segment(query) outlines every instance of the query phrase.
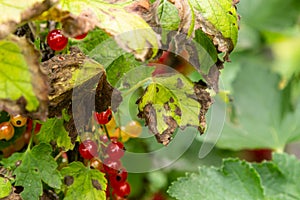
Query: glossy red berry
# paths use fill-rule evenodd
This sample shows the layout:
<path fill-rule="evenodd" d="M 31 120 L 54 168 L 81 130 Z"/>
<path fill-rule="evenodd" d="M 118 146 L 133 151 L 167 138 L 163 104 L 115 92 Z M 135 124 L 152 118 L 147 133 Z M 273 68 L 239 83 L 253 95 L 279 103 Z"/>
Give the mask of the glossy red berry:
<path fill-rule="evenodd" d="M 116 174 L 112 174 L 109 178 L 110 184 L 113 188 L 119 187 L 120 184 L 126 182 L 128 175 L 128 174 L 125 168 L 121 168 Z"/>
<path fill-rule="evenodd" d="M 128 182 L 124 182 L 120 184 L 119 187 L 114 188 L 112 194 L 115 195 L 122 197 L 127 197 L 130 193 L 131 190 L 130 185 Z"/>
<path fill-rule="evenodd" d="M 79 152 L 81 156 L 85 159 L 92 159 L 92 158 L 97 156 L 97 153 L 98 149 L 97 145 L 94 141 L 90 140 L 86 140 L 82 142 L 79 146 Z"/>
<path fill-rule="evenodd" d="M 108 143 L 109 141 L 108 137 L 106 136 L 108 135 L 102 135 L 101 134 L 100 139 L 103 143 Z"/>
<path fill-rule="evenodd" d="M 99 113 L 97 112 L 94 113 L 94 116 L 95 120 L 99 123 L 97 124 L 102 124 L 102 125 L 106 124 L 110 121 L 112 117 L 112 113 L 111 109 L 106 109 L 108 110 Z"/>
<path fill-rule="evenodd" d="M 124 155 L 124 146 L 121 142 L 115 141 L 117 142 L 113 142 L 109 143 L 106 149 L 106 153 L 109 157 L 109 158 L 113 160 L 117 160 L 123 157 Z"/>
<path fill-rule="evenodd" d="M 68 38 L 63 35 L 61 31 L 62 30 L 57 29 L 53 29 L 55 30 L 50 31 L 47 36 L 47 42 L 49 46 L 52 50 L 59 51 L 63 50 L 67 45 L 68 41 Z"/>
<path fill-rule="evenodd" d="M 76 36 L 75 39 L 79 40 L 84 39 L 87 35 L 89 33 L 83 33 L 83 34 Z"/>
<path fill-rule="evenodd" d="M 118 173 L 118 171 L 121 167 L 121 163 L 120 160 L 113 160 L 109 158 L 105 158 L 103 162 L 104 166 L 103 166 L 105 171 L 108 175 L 112 175 Z"/>

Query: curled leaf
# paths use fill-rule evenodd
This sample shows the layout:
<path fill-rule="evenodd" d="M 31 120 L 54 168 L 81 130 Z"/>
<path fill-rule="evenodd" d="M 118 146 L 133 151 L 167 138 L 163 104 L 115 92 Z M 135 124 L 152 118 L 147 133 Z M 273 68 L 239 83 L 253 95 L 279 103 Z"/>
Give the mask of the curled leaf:
<path fill-rule="evenodd" d="M 0 2 L 0 10 L 1 14 L 0 23 L 0 39 L 4 38 L 5 37 L 16 29 L 17 25 L 21 23 L 31 19 L 41 14 L 45 11 L 52 7 L 57 1 L 58 0 L 28 0 L 24 1 L 14 0 L 5 0 Z"/>

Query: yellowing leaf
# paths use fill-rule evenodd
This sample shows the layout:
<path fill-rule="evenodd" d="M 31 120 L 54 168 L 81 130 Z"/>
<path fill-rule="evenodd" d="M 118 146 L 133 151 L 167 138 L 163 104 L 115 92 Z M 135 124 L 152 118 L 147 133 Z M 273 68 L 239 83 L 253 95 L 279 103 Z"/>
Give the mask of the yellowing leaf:
<path fill-rule="evenodd" d="M 147 87 L 143 96 L 138 100 L 139 116 L 145 118 L 150 130 L 156 137 L 158 141 L 166 145 L 170 142 L 172 134 L 173 134 L 178 126 L 183 129 L 187 126 L 197 127 L 200 133 L 204 133 L 206 124 L 205 119 L 205 115 L 211 103 L 211 99 L 208 92 L 204 90 L 207 88 L 197 83 L 193 83 L 182 75 L 178 74 L 178 75 L 154 78 L 153 82 Z"/>
<path fill-rule="evenodd" d="M 0 64 L 1 62 L 0 71 L 0 98 L 5 100 L 0 102 L 0 108 L 5 107 L 9 111 L 20 113 L 23 112 L 25 106 L 27 111 L 35 111 L 39 108 L 43 115 L 43 117 L 47 108 L 48 93 L 47 78 L 41 71 L 39 67 L 39 55 L 32 45 L 27 42 L 25 38 L 19 38 L 12 36 L 4 40 L 0 40 Z M 16 102 L 24 97 L 25 101 Z"/>
<path fill-rule="evenodd" d="M 0 198 L 4 198 L 8 196 L 10 195 L 8 194 L 10 194 L 12 190 L 12 186 L 9 180 L 5 178 L 1 177 L 0 178 Z"/>
<path fill-rule="evenodd" d="M 88 1 L 82 0 L 72 0 L 74 1 L 62 0 L 61 5 L 63 10 L 67 10 L 76 15 L 84 13 L 88 13 L 90 19 L 86 19 L 89 23 L 94 24 L 108 33 L 114 37 L 120 47 L 129 52 L 133 53 L 137 59 L 144 60 L 148 57 L 151 48 L 153 56 L 155 56 L 157 52 L 160 45 L 159 38 L 156 34 L 146 22 L 138 15 L 134 13 L 129 12 L 124 9 L 124 5 L 118 4 L 112 4 L 101 1 L 92 0 Z"/>
<path fill-rule="evenodd" d="M 30 19 L 40 14 L 51 7 L 58 0 L 50 0 L 46 1 L 42 0 L 9 0 L 2 0 L 0 3 L 0 11 L 1 15 L 0 22 L 0 39 L 5 37 L 6 36 L 16 28 L 17 24 Z"/>

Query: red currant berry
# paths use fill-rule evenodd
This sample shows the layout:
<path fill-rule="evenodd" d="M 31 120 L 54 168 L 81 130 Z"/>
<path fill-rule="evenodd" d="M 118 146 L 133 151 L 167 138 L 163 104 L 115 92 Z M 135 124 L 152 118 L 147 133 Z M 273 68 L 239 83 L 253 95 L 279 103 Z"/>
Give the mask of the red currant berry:
<path fill-rule="evenodd" d="M 129 195 L 131 190 L 130 186 L 128 182 L 125 182 L 121 183 L 118 187 L 114 188 L 112 193 L 116 195 L 121 197 L 125 197 Z"/>
<path fill-rule="evenodd" d="M 67 45 L 68 41 L 68 38 L 63 35 L 62 36 L 61 30 L 57 29 L 53 29 L 55 30 L 50 31 L 47 36 L 47 42 L 49 46 L 52 50 L 59 51 L 63 50 Z"/>
<path fill-rule="evenodd" d="M 110 137 L 110 141 L 113 143 L 119 142 L 118 141 L 118 137 Z"/>
<path fill-rule="evenodd" d="M 79 40 L 84 39 L 87 35 L 89 33 L 83 33 L 83 34 L 76 36 L 75 39 Z"/>
<path fill-rule="evenodd" d="M 108 135 L 102 135 L 101 134 L 100 139 L 103 143 L 108 143 L 109 141 L 108 137 L 106 136 Z"/>
<path fill-rule="evenodd" d="M 104 162 L 104 167 L 103 165 L 105 172 L 109 175 L 111 175 L 116 174 L 121 167 L 121 163 L 120 160 L 111 160 L 110 158 L 106 158 L 105 160 L 104 158 L 103 164 Z"/>
<path fill-rule="evenodd" d="M 81 156 L 85 159 L 92 159 L 92 158 L 97 156 L 97 152 L 98 150 L 97 145 L 94 141 L 90 140 L 86 140 L 82 142 L 79 146 L 79 151 Z"/>
<path fill-rule="evenodd" d="M 108 144 L 106 151 L 106 153 L 109 157 L 109 158 L 113 160 L 117 160 L 124 156 L 124 145 L 120 142 L 116 141 L 118 142 L 113 142 Z"/>
<path fill-rule="evenodd" d="M 99 113 L 97 112 L 94 113 L 95 120 L 100 124 L 104 124 L 103 125 L 108 123 L 111 119 L 112 117 L 112 113 L 111 109 L 108 108 L 107 110 Z"/>
<path fill-rule="evenodd" d="M 125 168 L 123 168 L 119 170 L 118 171 L 116 174 L 112 174 L 109 178 L 110 184 L 113 188 L 119 187 L 119 185 L 127 180 L 127 178 L 128 174 Z"/>

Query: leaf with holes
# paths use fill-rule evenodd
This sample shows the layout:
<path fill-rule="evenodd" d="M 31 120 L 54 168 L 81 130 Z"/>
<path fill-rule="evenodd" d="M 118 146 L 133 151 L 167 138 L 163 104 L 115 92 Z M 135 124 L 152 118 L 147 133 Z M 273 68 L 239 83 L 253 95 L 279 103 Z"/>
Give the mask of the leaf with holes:
<path fill-rule="evenodd" d="M 105 192 L 107 185 L 107 181 L 103 173 L 95 169 L 91 169 L 85 166 L 80 162 L 71 162 L 68 166 L 63 168 L 61 171 L 62 176 L 64 177 L 66 190 L 65 200 L 84 199 L 105 200 L 106 196 Z M 77 188 L 81 188 L 80 190 Z"/>
<path fill-rule="evenodd" d="M 74 144 L 72 144 L 71 139 L 68 134 L 69 133 L 65 130 L 64 123 L 65 122 L 69 122 L 70 118 L 66 112 L 64 109 L 61 118 L 51 118 L 46 121 L 47 122 L 42 122 L 42 125 L 37 137 L 40 142 L 51 143 L 49 142 L 53 141 L 58 145 L 56 146 L 63 148 L 65 152 L 66 151 L 71 150 L 74 148 Z"/>
<path fill-rule="evenodd" d="M 38 145 L 33 147 L 31 150 L 29 149 L 24 153 L 21 159 L 21 163 L 14 172 L 14 175 L 16 175 L 16 179 L 15 186 L 21 186 L 25 189 L 21 193 L 22 199 L 27 200 L 38 200 L 43 192 L 43 183 L 47 184 L 50 188 L 60 189 L 61 185 L 61 177 L 59 173 L 56 168 L 57 168 L 57 164 L 52 156 L 51 157 L 52 148 L 49 144 L 41 143 Z"/>
<path fill-rule="evenodd" d="M 146 89 L 142 97 L 138 100 L 139 116 L 145 119 L 150 130 L 156 137 L 158 141 L 166 145 L 170 142 L 172 134 L 173 134 L 178 126 L 183 129 L 187 126 L 192 126 L 198 128 L 199 132 L 203 133 L 206 125 L 205 118 L 205 114 L 211 103 L 211 99 L 209 94 L 206 90 L 206 86 L 202 86 L 201 84 L 193 83 L 181 74 L 171 75 L 153 78 L 152 82 Z"/>

